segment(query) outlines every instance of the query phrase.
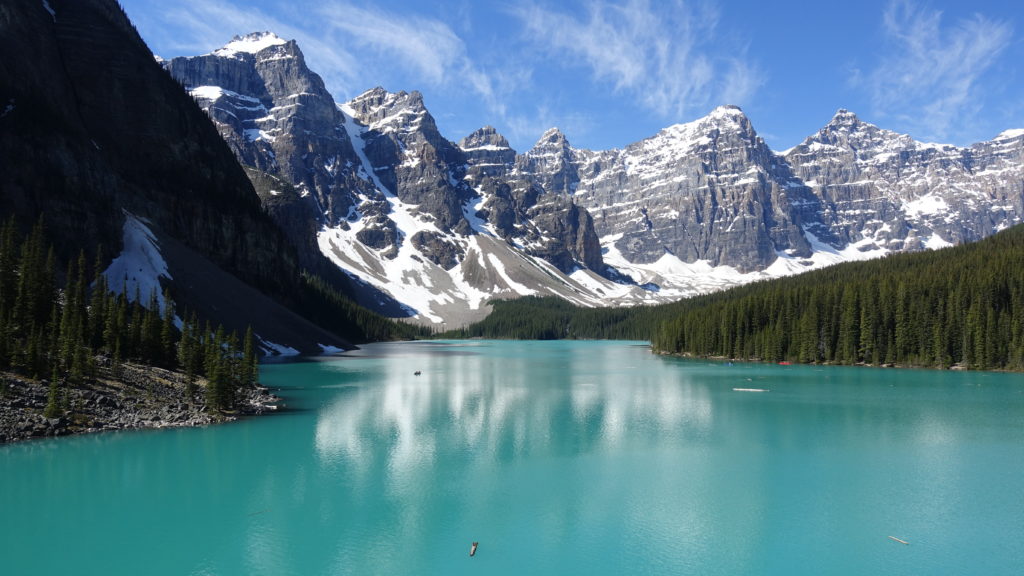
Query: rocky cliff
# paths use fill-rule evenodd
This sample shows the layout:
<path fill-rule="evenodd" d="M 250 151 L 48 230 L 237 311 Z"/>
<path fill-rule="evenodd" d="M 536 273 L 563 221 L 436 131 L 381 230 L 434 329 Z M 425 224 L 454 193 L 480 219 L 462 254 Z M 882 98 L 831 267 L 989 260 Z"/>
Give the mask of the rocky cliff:
<path fill-rule="evenodd" d="M 841 109 L 826 126 L 787 153 L 785 158 L 801 181 L 811 188 L 820 205 L 822 227 L 811 231 L 827 231 L 837 246 L 857 245 L 861 250 L 890 251 L 918 250 L 975 241 L 1021 221 L 1024 197 L 1024 131 L 1007 131 L 990 141 L 964 148 L 918 142 L 909 137 L 864 122 L 851 112 Z"/>
<path fill-rule="evenodd" d="M 729 265 L 742 272 L 761 270 L 773 262 L 780 251 L 803 256 L 810 255 L 810 247 L 799 230 L 805 220 L 817 217 L 813 206 L 802 207 L 813 198 L 805 188 L 793 183 L 789 167 L 770 150 L 738 108 L 724 105 L 697 122 L 669 127 L 653 137 L 619 150 L 600 152 L 573 149 L 560 131 L 548 131 L 534 147 L 519 158 L 516 172 L 545 189 L 559 191 L 574 198 L 594 216 L 597 233 L 629 263 L 650 264 L 669 254 L 685 262 L 706 261 L 712 266 Z"/>

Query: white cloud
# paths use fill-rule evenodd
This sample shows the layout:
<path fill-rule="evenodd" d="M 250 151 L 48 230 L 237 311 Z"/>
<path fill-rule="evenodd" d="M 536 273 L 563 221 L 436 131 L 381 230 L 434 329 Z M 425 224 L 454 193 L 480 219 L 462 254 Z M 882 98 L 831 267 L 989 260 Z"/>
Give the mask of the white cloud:
<path fill-rule="evenodd" d="M 959 132 L 968 128 L 983 105 L 981 80 L 1012 41 L 1013 31 L 1009 24 L 977 14 L 950 25 L 944 25 L 941 11 L 928 9 L 909 0 L 893 0 L 883 14 L 882 28 L 885 36 L 887 50 L 874 70 L 855 70 L 850 82 L 867 90 L 876 114 L 895 118 L 926 139 L 943 139 L 958 136 Z"/>
<path fill-rule="evenodd" d="M 372 8 L 363 8 L 343 2 L 328 2 L 319 9 L 320 14 L 335 38 L 345 43 L 353 43 L 361 48 L 368 48 L 391 60 L 395 66 L 407 67 L 429 83 L 442 84 L 449 80 L 451 74 L 467 65 L 466 48 L 461 39 L 445 24 L 436 20 L 409 15 L 399 15 Z"/>
<path fill-rule="evenodd" d="M 596 81 L 610 83 L 616 91 L 634 98 L 644 107 L 664 117 L 679 119 L 719 104 L 741 104 L 751 97 L 762 83 L 761 74 L 755 65 L 745 60 L 745 50 L 739 49 L 718 32 L 718 13 L 708 6 L 694 8 L 681 2 L 659 2 L 656 10 L 648 0 L 629 0 L 625 2 L 598 1 L 590 4 L 584 17 L 530 4 L 512 11 L 524 24 L 528 39 L 563 64 L 578 59 L 590 69 Z"/>
<path fill-rule="evenodd" d="M 384 86 L 393 90 L 429 87 L 467 87 L 496 115 L 503 116 L 506 108 L 498 93 L 504 84 L 499 78 L 476 65 L 459 35 L 441 21 L 405 13 L 396 13 L 373 7 L 363 7 L 347 1 L 327 0 L 311 11 L 299 10 L 284 2 L 262 9 L 231 0 L 182 0 L 172 3 L 162 3 L 155 9 L 164 23 L 173 25 L 175 36 L 166 35 L 159 40 L 180 52 L 169 56 L 207 53 L 227 43 L 233 35 L 257 31 L 270 30 L 283 37 L 297 41 L 311 69 L 322 76 L 329 90 L 340 100 L 345 100 L 394 77 L 388 70 L 399 67 L 412 82 L 412 86 Z"/>

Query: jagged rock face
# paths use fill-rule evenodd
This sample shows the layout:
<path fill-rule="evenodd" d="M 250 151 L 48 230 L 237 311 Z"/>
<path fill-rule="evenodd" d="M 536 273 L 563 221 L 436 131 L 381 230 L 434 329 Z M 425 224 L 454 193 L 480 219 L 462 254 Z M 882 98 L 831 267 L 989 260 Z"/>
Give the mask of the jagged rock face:
<path fill-rule="evenodd" d="M 601 252 L 600 242 L 593 225 L 593 221 L 588 212 L 576 204 L 567 196 L 556 194 L 545 194 L 540 197 L 540 201 L 527 209 L 527 215 L 535 224 L 541 235 L 540 246 L 530 252 L 550 262 L 563 272 L 571 272 L 579 261 L 592 270 L 602 272 L 604 267 Z"/>
<path fill-rule="evenodd" d="M 779 252 L 807 256 L 811 248 L 800 232 L 800 225 L 815 218 L 813 199 L 804 187 L 789 183 L 791 176 L 787 168 L 754 132 L 748 119 L 736 107 L 722 107 L 698 122 L 670 127 L 653 137 L 619 150 L 600 152 L 573 149 L 559 131 L 548 131 L 533 149 L 517 159 L 517 173 L 543 186 L 570 194 L 593 215 L 597 234 L 613 245 L 631 263 L 653 263 L 669 253 L 686 262 L 705 260 L 714 265 L 726 264 L 745 272 L 764 268 L 776 259 Z"/>
<path fill-rule="evenodd" d="M 325 253 L 348 273 L 382 290 L 419 299 L 418 295 L 395 288 L 400 285 L 418 286 L 435 294 L 446 291 L 454 296 L 438 296 L 442 300 L 473 299 L 475 308 L 491 294 L 536 290 L 514 281 L 513 276 L 542 284 L 552 283 L 550 273 L 534 269 L 510 275 L 497 269 L 506 265 L 521 267 L 516 246 L 566 272 L 582 267 L 603 270 L 600 247 L 589 216 L 563 194 L 538 202 L 542 189 L 503 182 L 515 162 L 515 153 L 493 128 L 484 129 L 464 140 L 466 151 L 442 137 L 418 92 L 391 93 L 377 87 L 338 107 L 326 92 L 320 79 L 306 68 L 298 46 L 266 32 L 236 38 L 225 47 L 208 55 L 175 59 L 164 65 L 205 108 L 239 159 L 248 167 L 265 206 L 310 261 Z M 479 234 L 500 236 L 507 241 L 499 244 L 474 238 Z M 488 178 L 500 189 L 492 204 L 487 192 L 492 186 L 481 182 Z M 407 308 L 437 319 L 418 304 Z M 496 281 L 490 285 L 476 284 L 486 277 Z M 481 252 L 483 245 L 500 254 Z M 559 290 L 569 290 L 561 280 Z"/>
<path fill-rule="evenodd" d="M 429 216 L 442 231 L 465 235 L 472 231 L 464 215 L 462 206 L 473 194 L 462 181 L 466 160 L 461 150 L 440 135 L 433 118 L 426 109 L 419 91 L 392 93 L 376 87 L 349 102 L 346 107 L 358 122 L 368 127 L 363 137 L 367 157 L 380 181 L 404 203 L 417 205 L 419 213 Z"/>
<path fill-rule="evenodd" d="M 580 208 L 564 190 L 547 190 L 540 184 L 515 176 L 517 156 L 504 137 L 488 126 L 477 131 L 461 141 L 460 146 L 467 155 L 468 167 L 466 180 L 474 184 L 482 197 L 477 215 L 486 220 L 501 237 L 521 247 L 526 253 L 543 259 L 565 273 L 570 273 L 580 265 L 599 273 L 604 273 L 605 267 L 601 254 L 600 242 L 594 229 L 593 220 L 585 209 Z M 559 138 L 568 146 L 559 132 L 548 132 Z M 550 178 L 543 182 L 551 186 Z"/>
<path fill-rule="evenodd" d="M 577 151 L 572 148 L 564 134 L 555 127 L 546 131 L 530 151 L 517 158 L 516 171 L 528 177 L 546 191 L 567 194 L 573 194 L 580 180 L 578 172 L 580 156 L 587 156 L 586 151 Z"/>
<path fill-rule="evenodd" d="M 821 199 L 823 223 L 838 240 L 837 245 L 854 243 L 870 248 L 882 248 L 895 251 L 920 249 L 977 240 L 1019 221 L 1022 210 L 1024 131 L 1007 132 L 993 140 L 966 148 L 917 142 L 908 136 L 882 129 L 860 120 L 852 113 L 841 109 L 823 129 L 787 153 L 786 158 L 799 178 Z"/>
<path fill-rule="evenodd" d="M 419 231 L 410 238 L 412 245 L 428 259 L 447 271 L 455 267 L 464 256 L 464 251 L 460 246 L 439 233 L 428 231 Z"/>
<path fill-rule="evenodd" d="M 516 152 L 510 147 L 506 138 L 497 132 L 493 126 L 485 126 L 466 137 L 459 143 L 459 147 L 463 152 L 467 161 L 473 168 L 478 177 L 502 177 L 506 175 L 510 166 L 515 162 Z"/>
<path fill-rule="evenodd" d="M 301 52 L 294 41 L 286 41 L 270 33 L 256 33 L 234 39 L 223 48 L 207 55 L 175 58 L 165 63 L 166 69 L 184 85 L 215 122 L 221 134 L 243 164 L 283 179 L 295 187 L 319 225 L 338 225 L 350 217 L 363 196 L 381 199 L 376 190 L 357 174 L 358 161 L 343 126 L 345 121 L 319 76 L 308 69 Z M 317 254 L 305 249 L 301 252 L 305 265 L 317 259 Z M 311 247 L 316 243 L 308 239 L 302 244 Z"/>

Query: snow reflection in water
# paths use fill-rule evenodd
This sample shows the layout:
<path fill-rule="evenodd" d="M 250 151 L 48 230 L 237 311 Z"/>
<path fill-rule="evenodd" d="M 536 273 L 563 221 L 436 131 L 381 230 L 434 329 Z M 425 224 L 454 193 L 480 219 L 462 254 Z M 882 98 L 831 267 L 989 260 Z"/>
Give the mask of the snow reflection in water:
<path fill-rule="evenodd" d="M 399 486 L 410 472 L 432 466 L 439 449 L 465 451 L 492 458 L 509 459 L 542 453 L 563 454 L 615 448 L 629 435 L 651 438 L 704 434 L 713 424 L 711 397 L 705 385 L 694 384 L 683 370 L 635 371 L 627 361 L 636 350 L 602 347 L 599 355 L 580 353 L 555 358 L 463 353 L 427 354 L 371 359 L 372 366 L 358 366 L 361 385 L 340 396 L 319 411 L 316 430 L 316 448 L 322 459 L 343 459 L 346 466 L 364 471 L 371 469 L 379 458 L 385 458 L 391 481 Z M 380 452 L 381 438 L 389 447 L 385 455 Z"/>

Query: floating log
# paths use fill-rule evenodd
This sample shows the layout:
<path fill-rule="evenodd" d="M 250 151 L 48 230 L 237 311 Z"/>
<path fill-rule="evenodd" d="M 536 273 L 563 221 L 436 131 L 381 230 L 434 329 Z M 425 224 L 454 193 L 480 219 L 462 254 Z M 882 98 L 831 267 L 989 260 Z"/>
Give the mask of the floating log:
<path fill-rule="evenodd" d="M 771 391 L 767 389 L 751 388 L 734 388 L 731 390 L 735 391 L 744 392 L 768 392 Z"/>
<path fill-rule="evenodd" d="M 888 538 L 892 540 L 905 545 L 909 545 L 909 542 L 893 536 L 888 536 Z"/>

